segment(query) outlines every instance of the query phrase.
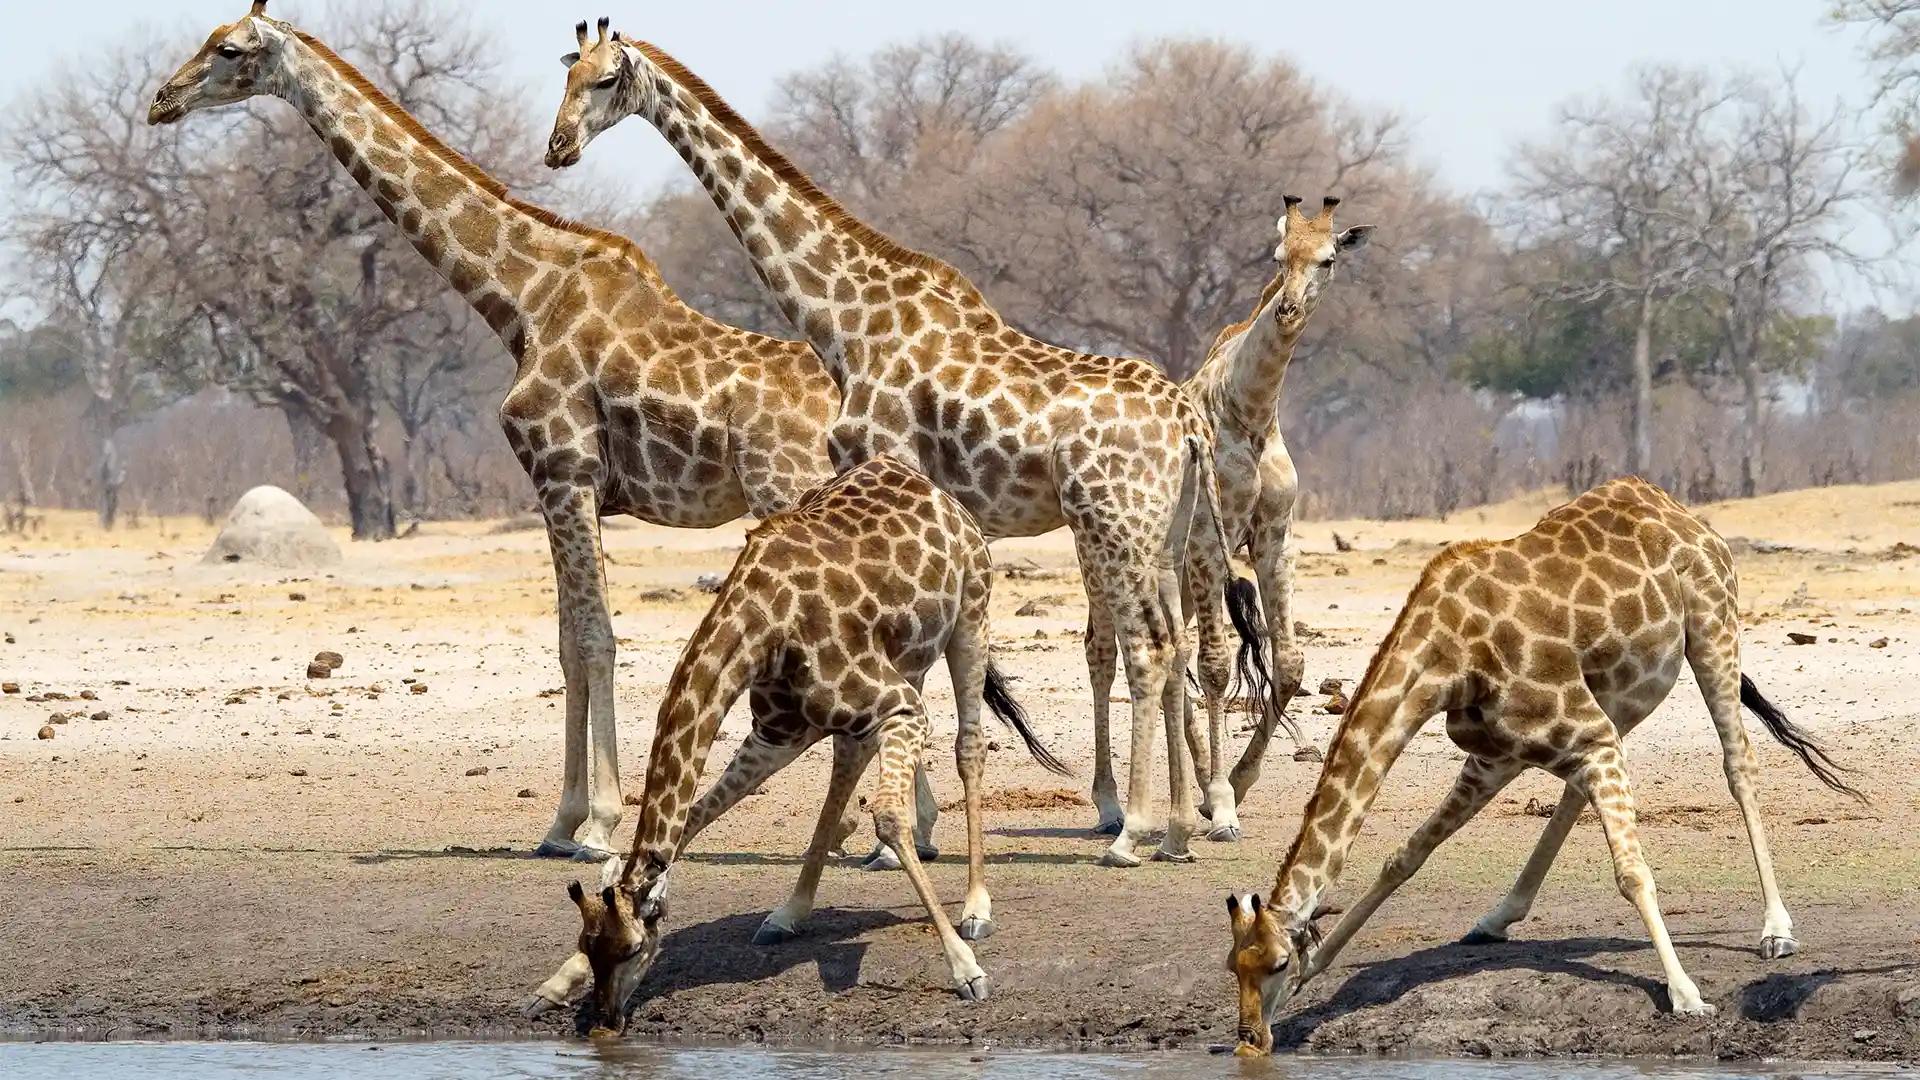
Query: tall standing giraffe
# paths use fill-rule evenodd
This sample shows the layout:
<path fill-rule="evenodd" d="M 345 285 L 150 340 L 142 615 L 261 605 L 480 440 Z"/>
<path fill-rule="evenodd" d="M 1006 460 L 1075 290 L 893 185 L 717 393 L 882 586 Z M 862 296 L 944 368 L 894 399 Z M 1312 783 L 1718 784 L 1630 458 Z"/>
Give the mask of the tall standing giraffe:
<path fill-rule="evenodd" d="M 748 514 L 764 518 L 832 472 L 825 439 L 840 404 L 833 382 L 806 344 L 769 338 L 714 322 L 681 303 L 642 252 L 626 238 L 584 226 L 509 196 L 506 187 L 446 146 L 319 40 L 265 14 L 265 0 L 255 0 L 247 17 L 220 27 L 155 95 L 148 122 L 170 124 L 195 111 L 271 94 L 290 103 L 412 245 L 489 324 L 518 365 L 499 414 L 508 440 L 539 495 L 555 566 L 566 711 L 564 783 L 560 807 L 539 853 L 604 859 L 621 813 L 614 716 L 615 655 L 599 536 L 599 517 L 623 513 L 670 527 L 711 528 Z M 591 784 L 586 756 L 592 732 Z"/>
<path fill-rule="evenodd" d="M 1183 384 L 1187 393 L 1209 414 L 1215 434 L 1215 471 L 1219 479 L 1221 512 L 1229 544 L 1247 548 L 1256 572 L 1268 649 L 1269 701 L 1251 739 L 1230 773 L 1226 767 L 1228 736 L 1222 715 L 1211 716 L 1201 813 L 1210 820 L 1209 839 L 1229 842 L 1240 838 L 1237 808 L 1257 779 L 1275 724 L 1285 724 L 1297 743 L 1299 734 L 1285 714 L 1304 677 L 1304 659 L 1295 641 L 1291 607 L 1293 556 L 1288 547 L 1299 479 L 1279 429 L 1278 406 L 1288 364 L 1340 256 L 1364 246 L 1374 226 L 1354 226 L 1336 234 L 1332 215 L 1341 200 L 1327 196 L 1319 213 L 1310 219 L 1299 210 L 1300 198 L 1286 195 L 1273 257 L 1278 267 L 1250 318 L 1221 330 L 1201 367 Z M 1111 626 L 1089 626 L 1091 640 L 1113 641 Z M 1114 663 L 1110 652 L 1089 662 L 1110 672 Z M 1108 718 L 1097 698 L 1095 723 L 1104 727 Z M 1189 735 L 1196 761 L 1202 751 L 1189 723 Z"/>
<path fill-rule="evenodd" d="M 991 562 L 987 545 L 966 509 L 921 474 L 884 455 L 854 467 L 754 529 L 709 612 L 687 643 L 660 706 L 631 853 L 618 870 L 608 865 L 598 897 L 570 887 L 583 922 L 578 950 L 540 989 L 523 1010 L 530 1016 L 570 1000 L 590 975 L 595 985 L 600 1025 L 610 1033 L 624 1029 L 627 1002 L 658 954 L 666 907 L 668 870 L 699 832 L 818 741 L 833 739 L 834 764 L 828 792 L 794 892 L 788 902 L 765 919 L 754 942 L 777 945 L 796 936 L 811 912 L 824 863 L 855 784 L 876 752 L 881 760 L 872 811 L 876 835 L 896 855 L 941 939 L 955 987 L 969 1001 L 988 997 L 988 979 L 965 941 L 984 939 L 994 928 L 985 872 L 980 783 L 986 748 L 979 717 L 983 700 L 1014 727 L 1043 766 L 1065 772 L 1031 733 L 989 660 Z M 955 746 L 968 820 L 969 887 L 958 932 L 946 917 L 905 829 L 908 790 L 929 738 L 929 722 L 921 695 L 926 673 L 944 654 L 953 684 L 959 725 Z M 756 723 L 721 778 L 695 803 L 694 794 L 719 727 L 736 698 L 748 692 L 782 702 L 778 709 L 756 709 Z"/>
<path fill-rule="evenodd" d="M 988 538 L 1041 534 L 1064 524 L 1072 529 L 1091 608 L 1112 623 L 1125 660 L 1133 718 L 1129 789 L 1118 835 L 1101 862 L 1132 867 L 1150 827 L 1153 740 L 1156 721 L 1165 720 L 1173 807 L 1157 858 L 1190 862 L 1188 839 L 1196 823 L 1191 765 L 1183 738 L 1185 661 L 1183 606 L 1196 608 L 1200 631 L 1200 678 L 1210 714 L 1220 714 L 1231 668 L 1221 600 L 1229 567 L 1213 480 L 1210 423 L 1179 387 L 1147 360 L 1086 355 L 1038 341 L 1009 326 L 962 273 L 938 259 L 908 249 L 861 221 L 815 185 L 691 71 L 655 46 L 611 36 L 604 18 L 593 41 L 581 22 L 546 160 L 554 168 L 574 164 L 591 139 L 636 112 L 659 129 L 711 195 L 782 310 L 825 363 L 843 394 L 841 415 L 830 433 L 830 451 L 839 467 L 887 453 L 913 463 L 973 512 Z M 1113 671 L 1111 659 L 1093 687 L 1096 707 L 1103 707 Z M 1097 791 L 1105 818 L 1118 808 L 1114 793 Z M 1178 512 L 1178 503 L 1197 499 L 1207 504 L 1193 516 Z M 1186 521 L 1201 529 L 1189 557 Z M 1106 646 L 1088 637 L 1089 655 Z M 1097 742 L 1096 762 L 1111 752 Z"/>
<path fill-rule="evenodd" d="M 1665 700 L 1685 659 L 1698 682 L 1722 745 L 1725 776 L 1745 824 L 1765 904 L 1760 953 L 1769 959 L 1796 952 L 1790 916 L 1780 899 L 1755 792 L 1756 764 L 1740 712 L 1743 704 L 1829 788 L 1859 796 L 1838 777 L 1827 753 L 1766 699 L 1740 669 L 1735 570 L 1729 548 L 1712 529 L 1644 479 L 1608 481 L 1549 514 L 1529 532 L 1508 541 L 1456 543 L 1430 561 L 1355 691 L 1270 896 L 1228 899 L 1234 939 L 1228 963 L 1239 982 L 1241 1053 L 1270 1053 L 1272 1020 L 1281 1005 L 1326 966 L 1379 905 L 1420 868 L 1427 857 L 1527 767 L 1543 768 L 1567 783 L 1555 812 L 1510 894 L 1467 936 L 1469 941 L 1505 940 L 1508 926 L 1523 918 L 1584 805 L 1595 806 L 1606 834 L 1619 890 L 1641 915 L 1665 972 L 1672 1009 L 1681 1015 L 1714 1013 L 1679 963 L 1660 913 L 1652 875 L 1642 854 L 1620 740 Z M 1421 725 L 1442 711 L 1450 737 L 1468 756 L 1451 793 L 1384 866 L 1376 883 L 1323 939 L 1313 920 L 1339 911 L 1323 905 L 1384 776 Z"/>

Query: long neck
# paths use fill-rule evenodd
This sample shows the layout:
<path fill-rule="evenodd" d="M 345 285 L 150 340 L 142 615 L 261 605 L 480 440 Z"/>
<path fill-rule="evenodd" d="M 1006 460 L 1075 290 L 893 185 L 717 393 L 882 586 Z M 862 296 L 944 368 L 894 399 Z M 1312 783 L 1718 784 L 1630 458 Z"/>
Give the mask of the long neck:
<path fill-rule="evenodd" d="M 970 320 L 998 319 L 971 284 L 953 267 L 902 247 L 855 218 L 769 145 L 698 78 L 653 46 L 627 46 L 637 73 L 625 90 L 627 108 L 651 122 L 689 166 L 725 217 L 765 285 L 774 293 L 785 316 L 804 336 L 837 378 L 861 368 L 867 340 L 915 334 L 914 319 L 958 324 L 963 315 Z"/>
<path fill-rule="evenodd" d="M 1295 926 L 1308 923 L 1320 897 L 1338 880 L 1345 860 L 1383 779 L 1414 734 L 1432 713 L 1436 696 L 1425 684 L 1418 664 L 1394 658 L 1398 626 L 1372 662 L 1336 734 L 1322 772 L 1304 812 L 1300 829 L 1278 872 L 1269 903 Z"/>
<path fill-rule="evenodd" d="M 1237 340 L 1228 344 L 1226 383 L 1228 397 L 1237 415 L 1263 432 L 1275 424 L 1285 375 L 1306 320 L 1291 321 L 1284 329 L 1277 312 L 1282 298 L 1276 288 Z"/>
<path fill-rule="evenodd" d="M 660 706 L 645 775 L 645 785 L 626 875 L 650 874 L 669 866 L 676 856 L 706 759 L 729 708 L 769 665 L 771 633 L 764 618 L 742 609 L 755 602 L 742 590 L 727 588 L 690 638 Z"/>
<path fill-rule="evenodd" d="M 288 31 L 281 42 L 281 92 L 407 240 L 475 310 L 518 357 L 523 343 L 527 293 L 544 266 L 570 250 L 586 248 L 588 239 L 548 225 L 506 196 L 505 187 L 439 144 L 340 58 L 321 53 L 310 40 Z"/>

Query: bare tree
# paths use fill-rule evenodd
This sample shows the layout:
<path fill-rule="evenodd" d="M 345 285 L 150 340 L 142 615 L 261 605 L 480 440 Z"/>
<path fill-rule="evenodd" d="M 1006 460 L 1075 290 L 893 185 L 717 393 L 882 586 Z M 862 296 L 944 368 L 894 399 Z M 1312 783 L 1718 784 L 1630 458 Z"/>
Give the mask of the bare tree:
<path fill-rule="evenodd" d="M 1706 72 L 1651 66 L 1635 72 L 1626 98 L 1575 101 L 1561 108 L 1555 135 L 1547 142 L 1524 145 L 1511 166 L 1512 182 L 1502 208 L 1519 244 L 1562 250 L 1561 266 L 1580 268 L 1578 277 L 1536 282 L 1536 296 L 1590 303 L 1619 298 L 1633 305 L 1632 396 L 1629 469 L 1646 476 L 1653 473 L 1654 330 L 1665 306 L 1696 288 L 1703 265 L 1699 239 L 1713 228 L 1696 196 L 1714 163 L 1701 158 L 1706 132 L 1730 97 Z"/>

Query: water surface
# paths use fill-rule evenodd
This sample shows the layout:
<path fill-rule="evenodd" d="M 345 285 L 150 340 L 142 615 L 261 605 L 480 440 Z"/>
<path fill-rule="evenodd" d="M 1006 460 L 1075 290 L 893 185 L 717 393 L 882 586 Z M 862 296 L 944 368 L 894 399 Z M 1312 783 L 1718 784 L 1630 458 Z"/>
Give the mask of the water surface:
<path fill-rule="evenodd" d="M 12 1080 L 137 1077 L 159 1080 L 330 1080 L 360 1077 L 400 1080 L 830 1080 L 856 1076 L 865 1080 L 1207 1080 L 1218 1078 L 1277 1080 L 1782 1080 L 1789 1078 L 1889 1078 L 1920 1075 L 1897 1067 L 1849 1064 L 1714 1065 L 1561 1061 L 1523 1062 L 1373 1058 L 1282 1058 L 1252 1063 L 1199 1051 L 1117 1054 L 931 1048 L 789 1049 L 757 1046 L 697 1047 L 632 1043 L 604 1048 L 554 1042 L 282 1043 L 214 1042 L 47 1042 L 0 1044 L 0 1076 Z"/>

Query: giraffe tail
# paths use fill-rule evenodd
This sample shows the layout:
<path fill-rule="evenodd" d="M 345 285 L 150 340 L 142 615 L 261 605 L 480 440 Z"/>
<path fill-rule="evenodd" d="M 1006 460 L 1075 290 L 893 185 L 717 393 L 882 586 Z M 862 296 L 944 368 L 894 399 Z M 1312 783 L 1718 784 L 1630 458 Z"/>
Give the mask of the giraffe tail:
<path fill-rule="evenodd" d="M 1013 728 L 1023 741 L 1031 756 L 1045 769 L 1059 776 L 1072 776 L 1071 771 L 1044 744 L 1032 729 L 1024 708 L 1014 699 L 1009 691 L 1006 677 L 990 659 L 987 666 L 983 695 L 984 703 L 1002 722 Z"/>
<path fill-rule="evenodd" d="M 1853 771 L 1834 762 L 1823 747 L 1807 733 L 1792 723 L 1780 709 L 1763 696 L 1751 679 L 1743 673 L 1741 679 L 1740 702 L 1758 717 L 1774 738 L 1802 759 L 1808 769 L 1826 786 L 1833 790 L 1847 794 L 1863 802 L 1868 802 L 1866 796 L 1839 778 L 1838 773 Z"/>

